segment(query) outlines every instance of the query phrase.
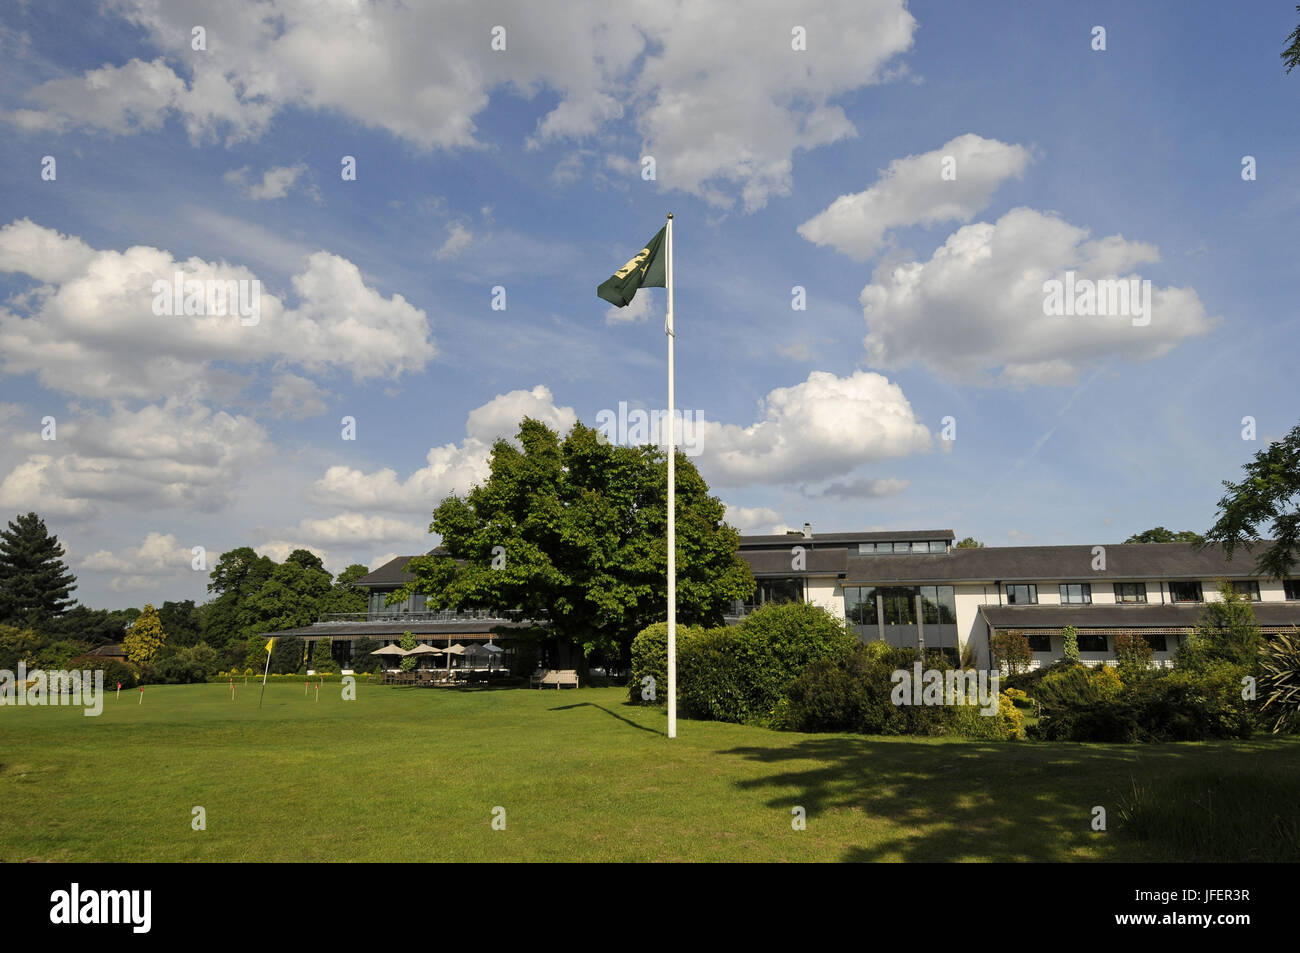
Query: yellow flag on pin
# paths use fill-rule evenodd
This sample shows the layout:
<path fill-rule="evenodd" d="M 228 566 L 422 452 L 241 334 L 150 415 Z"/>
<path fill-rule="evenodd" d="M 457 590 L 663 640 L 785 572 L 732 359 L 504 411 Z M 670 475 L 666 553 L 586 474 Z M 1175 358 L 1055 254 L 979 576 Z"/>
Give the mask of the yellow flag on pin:
<path fill-rule="evenodd" d="M 274 638 L 271 638 L 267 643 L 264 650 L 268 653 L 271 653 L 273 648 Z"/>

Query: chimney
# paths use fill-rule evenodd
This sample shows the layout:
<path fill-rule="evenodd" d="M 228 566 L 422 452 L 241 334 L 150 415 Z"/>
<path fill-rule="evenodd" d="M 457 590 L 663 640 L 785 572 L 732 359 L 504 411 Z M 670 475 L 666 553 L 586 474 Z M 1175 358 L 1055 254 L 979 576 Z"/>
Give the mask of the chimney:
<path fill-rule="evenodd" d="M 806 539 L 812 539 L 812 532 L 811 523 L 805 522 L 803 529 L 803 537 Z"/>

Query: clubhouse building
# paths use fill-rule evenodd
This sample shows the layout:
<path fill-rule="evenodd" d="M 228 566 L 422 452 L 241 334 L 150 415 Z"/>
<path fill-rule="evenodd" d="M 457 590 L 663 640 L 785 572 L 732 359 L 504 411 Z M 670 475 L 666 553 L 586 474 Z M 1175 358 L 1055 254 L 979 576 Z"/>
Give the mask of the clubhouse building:
<path fill-rule="evenodd" d="M 1256 574 L 1253 554 L 1241 550 L 1229 561 L 1218 547 L 1199 548 L 1185 543 L 956 548 L 951 529 L 814 534 L 806 523 L 803 534 L 742 537 L 739 551 L 758 582 L 752 596 L 731 606 L 726 621 L 735 623 L 762 604 L 803 600 L 825 607 L 862 640 L 943 650 L 956 658 L 966 650 L 979 668 L 993 667 L 992 638 L 1000 631 L 1024 632 L 1039 666 L 1062 658 L 1064 627 L 1076 627 L 1081 660 L 1086 664 L 1114 663 L 1114 637 L 1127 633 L 1140 634 L 1152 645 L 1156 662 L 1169 665 L 1182 639 L 1194 628 L 1206 602 L 1219 599 L 1218 581 L 1225 579 L 1252 601 L 1257 621 L 1265 635 L 1300 626 L 1300 580 L 1275 581 Z M 370 592 L 368 612 L 322 619 L 311 626 L 270 634 L 313 640 L 326 637 L 336 644 L 335 656 L 346 661 L 353 643 L 362 636 L 393 645 L 409 630 L 418 641 L 438 647 L 493 642 L 507 650 L 502 662 L 510 662 L 510 630 L 529 623 L 509 613 L 428 611 L 423 594 L 389 606 L 386 599 L 410 578 L 403 568 L 412 556 L 397 557 L 356 582 Z"/>

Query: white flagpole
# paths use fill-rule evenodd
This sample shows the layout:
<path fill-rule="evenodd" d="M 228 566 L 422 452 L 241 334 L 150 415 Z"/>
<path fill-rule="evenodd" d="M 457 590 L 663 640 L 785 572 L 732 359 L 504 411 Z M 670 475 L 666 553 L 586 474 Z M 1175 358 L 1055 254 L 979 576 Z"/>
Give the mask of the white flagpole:
<path fill-rule="evenodd" d="M 675 502 L 675 412 L 674 389 L 674 336 L 673 253 L 673 217 L 670 212 L 667 217 L 666 236 L 666 279 L 667 301 L 666 331 L 668 351 L 668 415 L 667 522 L 667 654 L 668 738 L 676 738 L 676 603 Z"/>

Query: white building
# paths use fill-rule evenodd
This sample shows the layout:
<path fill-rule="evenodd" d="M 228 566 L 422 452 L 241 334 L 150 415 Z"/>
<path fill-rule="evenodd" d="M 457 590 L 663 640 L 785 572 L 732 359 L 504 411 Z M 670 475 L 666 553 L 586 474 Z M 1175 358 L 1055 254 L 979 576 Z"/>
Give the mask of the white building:
<path fill-rule="evenodd" d="M 1256 573 L 1252 553 L 1239 551 L 1231 562 L 1217 546 L 1200 549 L 1187 543 L 955 548 L 952 530 L 813 534 L 806 525 L 803 535 L 744 537 L 739 548 L 759 583 L 753 598 L 733 606 L 732 619 L 766 602 L 802 599 L 826 607 L 864 641 L 881 639 L 891 644 L 944 649 L 955 655 L 969 645 L 980 668 L 991 666 L 991 639 L 998 630 L 1017 630 L 1027 635 L 1039 666 L 1062 658 L 1062 629 L 1070 624 L 1077 628 L 1081 661 L 1094 664 L 1114 661 L 1114 637 L 1124 633 L 1142 634 L 1152 646 L 1158 663 L 1171 660 L 1182 638 L 1195 626 L 1206 601 L 1219 599 L 1218 580 L 1226 579 L 1252 599 L 1261 630 L 1267 634 L 1300 626 L 1300 580 L 1271 580 Z"/>

